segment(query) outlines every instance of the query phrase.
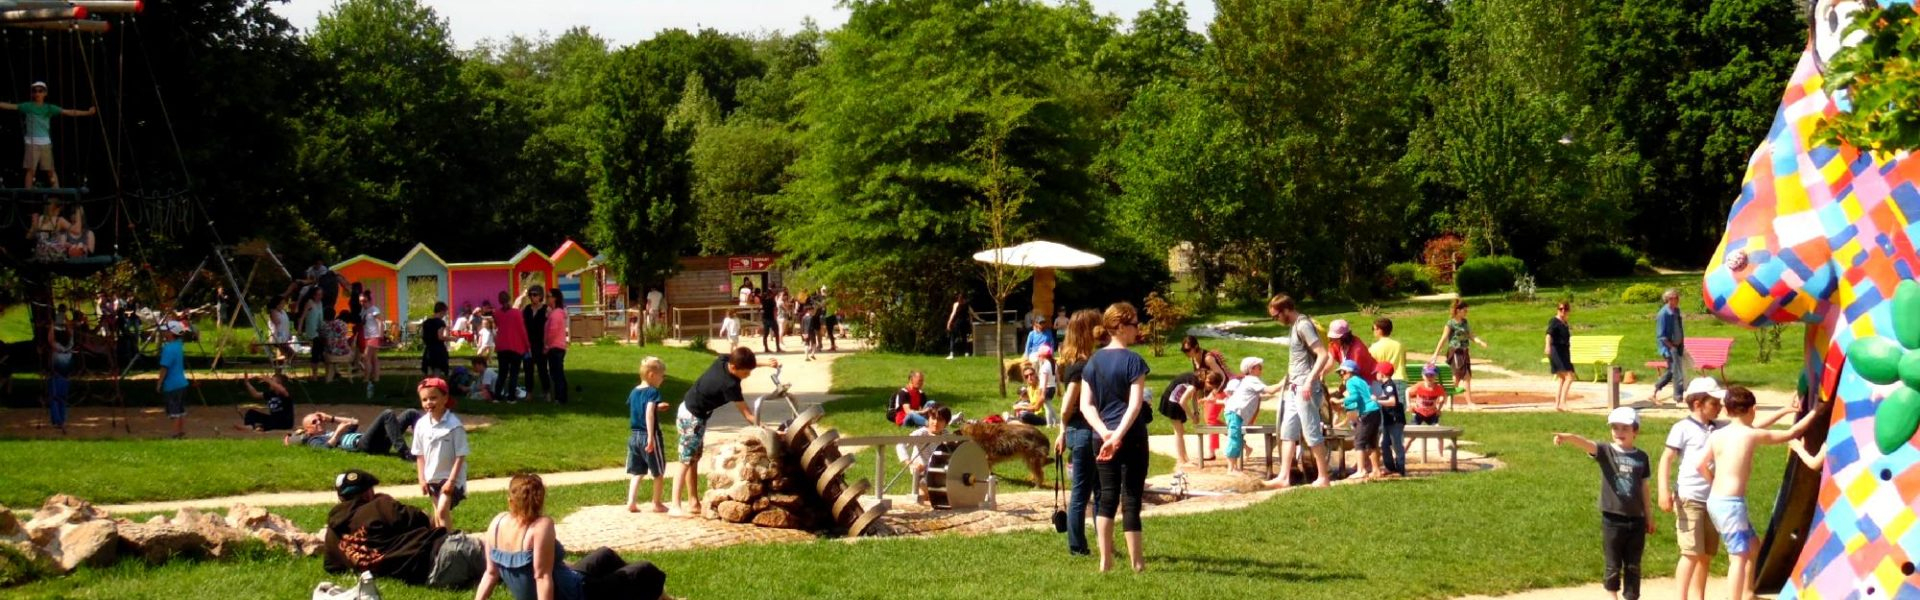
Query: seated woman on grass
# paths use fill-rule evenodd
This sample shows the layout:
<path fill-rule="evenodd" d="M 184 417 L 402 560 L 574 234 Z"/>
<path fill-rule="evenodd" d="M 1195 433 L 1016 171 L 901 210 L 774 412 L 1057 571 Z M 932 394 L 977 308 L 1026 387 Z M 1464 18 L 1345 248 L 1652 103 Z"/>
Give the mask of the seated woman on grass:
<path fill-rule="evenodd" d="M 508 511 L 495 516 L 482 539 L 486 554 L 486 569 L 475 595 L 475 600 L 488 600 L 497 588 L 504 587 L 515 600 L 580 600 L 584 598 L 660 598 L 666 575 L 649 562 L 643 561 L 628 564 L 610 549 L 603 547 L 592 550 L 571 567 L 564 562 L 565 548 L 556 537 L 554 521 L 543 514 L 546 490 L 539 475 L 523 474 L 512 477 L 508 492 Z"/>

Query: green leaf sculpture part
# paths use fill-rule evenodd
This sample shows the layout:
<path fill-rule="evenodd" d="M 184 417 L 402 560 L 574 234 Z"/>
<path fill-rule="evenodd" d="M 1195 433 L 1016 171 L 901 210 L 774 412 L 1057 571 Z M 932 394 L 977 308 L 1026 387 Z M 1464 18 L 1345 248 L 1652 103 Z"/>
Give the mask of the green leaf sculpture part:
<path fill-rule="evenodd" d="M 1911 439 L 1920 427 L 1920 392 L 1911 387 L 1900 387 L 1879 404 L 1875 414 L 1875 435 L 1877 444 L 1882 454 L 1891 454 L 1898 450 Z"/>
<path fill-rule="evenodd" d="M 1902 346 L 1909 349 L 1920 349 L 1920 282 L 1910 280 L 1899 283 L 1893 299 L 1892 312 L 1895 337 Z"/>
<path fill-rule="evenodd" d="M 1900 363 L 1906 350 L 1894 341 L 1883 337 L 1875 336 L 1857 339 L 1847 348 L 1846 355 L 1854 365 L 1857 372 L 1865 379 L 1877 385 L 1890 385 L 1900 380 Z"/>

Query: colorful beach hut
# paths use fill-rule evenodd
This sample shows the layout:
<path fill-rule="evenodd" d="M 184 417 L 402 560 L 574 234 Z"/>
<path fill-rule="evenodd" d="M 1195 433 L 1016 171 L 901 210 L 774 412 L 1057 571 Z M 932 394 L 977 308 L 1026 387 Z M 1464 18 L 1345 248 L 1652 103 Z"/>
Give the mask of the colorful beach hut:
<path fill-rule="evenodd" d="M 568 239 L 551 254 L 556 289 L 565 294 L 566 302 L 570 313 L 579 314 L 584 307 L 598 305 L 598 269 L 592 269 L 594 255 L 575 241 Z"/>
<path fill-rule="evenodd" d="M 543 252 L 532 246 L 527 246 L 508 261 L 512 265 L 513 295 L 517 296 L 529 287 L 537 285 L 547 290 L 554 290 L 554 268 L 551 259 Z"/>
<path fill-rule="evenodd" d="M 433 304 L 450 300 L 450 271 L 445 261 L 423 244 L 416 244 L 396 265 L 396 278 L 402 294 L 396 321 L 411 323 L 431 317 Z M 458 307 L 450 302 L 450 307 Z"/>
<path fill-rule="evenodd" d="M 466 306 L 496 305 L 499 291 L 507 291 L 510 296 L 517 292 L 512 286 L 513 263 L 505 261 L 453 263 L 447 265 L 449 273 L 449 304 L 456 309 Z"/>
<path fill-rule="evenodd" d="M 394 264 L 365 255 L 360 255 L 332 266 L 333 270 L 348 282 L 358 282 L 366 289 L 371 291 L 376 302 L 384 314 L 391 320 L 398 320 L 397 268 Z M 345 310 L 348 306 L 348 298 L 342 295 L 333 310 Z"/>

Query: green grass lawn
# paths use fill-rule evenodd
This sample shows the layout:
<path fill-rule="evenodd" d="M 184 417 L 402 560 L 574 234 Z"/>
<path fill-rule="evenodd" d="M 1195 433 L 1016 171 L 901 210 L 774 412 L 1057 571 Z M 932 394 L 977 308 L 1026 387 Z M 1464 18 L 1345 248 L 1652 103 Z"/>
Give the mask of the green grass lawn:
<path fill-rule="evenodd" d="M 17 507 L 35 506 L 51 493 L 69 493 L 100 503 L 198 498 L 258 492 L 326 489 L 332 475 L 351 467 L 367 468 L 389 482 L 413 482 L 414 466 L 391 458 L 366 456 L 338 451 L 283 447 L 278 437 L 265 438 L 184 440 L 0 440 L 0 498 L 0 504 Z M 475 451 L 470 477 L 479 478 L 525 471 L 549 472 L 617 467 L 624 463 L 627 428 L 625 397 L 637 380 L 637 364 L 644 355 L 658 355 L 668 363 L 669 375 L 662 392 L 676 401 L 711 358 L 705 353 L 659 346 L 639 347 L 573 346 L 568 357 L 569 381 L 580 389 L 568 405 L 463 403 L 456 412 L 497 418 L 495 426 L 473 431 L 470 439 Z M 210 382 L 203 388 L 212 407 L 199 407 L 196 399 L 189 399 L 189 427 L 229 427 L 240 419 L 231 404 L 247 401 L 239 382 Z M 365 388 L 353 384 L 295 386 L 297 403 L 363 403 Z M 418 372 L 392 373 L 383 379 L 379 394 L 395 407 L 418 407 L 412 392 Z M 158 406 L 150 384 L 128 384 L 130 406 Z M 16 381 L 16 395 L 31 399 L 39 395 L 36 380 Z"/>
<path fill-rule="evenodd" d="M 669 593 L 692 598 L 741 597 L 944 598 L 987 591 L 1007 598 L 1216 596 L 1314 598 L 1443 598 L 1472 593 L 1498 593 L 1595 581 L 1601 574 L 1595 468 L 1579 451 L 1549 444 L 1549 433 L 1565 429 L 1597 436 L 1604 432 L 1597 417 L 1575 415 L 1459 413 L 1448 418 L 1509 467 L 1499 471 L 1290 493 L 1243 510 L 1149 519 L 1145 528 L 1149 573 L 1096 575 L 1092 559 L 1066 557 L 1060 537 L 1050 532 L 885 540 L 851 545 L 830 541 L 661 553 L 645 556 L 669 572 Z M 129 564 L 8 590 L 9 596 L 27 598 L 175 598 L 186 592 L 204 598 L 298 597 L 324 577 L 318 560 L 260 554 L 222 562 L 181 562 L 159 567 Z M 1751 508 L 1765 528 L 1785 453 L 1771 448 L 1756 464 Z M 1677 555 L 1670 516 L 1661 515 L 1643 563 L 1648 578 L 1670 575 Z M 577 505 L 617 502 L 623 493 L 616 483 L 553 489 L 549 501 L 556 514 Z M 455 514 L 460 525 L 477 528 L 504 504 L 497 494 L 479 494 Z M 425 590 L 392 583 L 382 587 L 389 598 L 465 599 L 472 593 Z M 1641 445 L 1658 448 L 1671 421 L 1648 422 Z M 318 524 L 320 508 L 288 510 L 302 525 Z"/>
<path fill-rule="evenodd" d="M 1550 373 L 1542 362 L 1546 321 L 1552 318 L 1556 302 L 1570 295 L 1574 298 L 1569 320 L 1573 335 L 1623 335 L 1617 364 L 1635 373 L 1649 382 L 1655 373 L 1643 363 L 1659 359 L 1652 321 L 1659 304 L 1621 304 L 1620 293 L 1631 283 L 1641 282 L 1681 289 L 1687 336 L 1694 338 L 1722 337 L 1735 339 L 1725 373 L 1733 383 L 1791 391 L 1799 377 L 1801 328 L 1796 327 L 1782 338 L 1783 345 L 1770 364 L 1759 364 L 1753 331 L 1728 324 L 1706 313 L 1698 301 L 1699 276 L 1691 274 L 1660 277 L 1589 282 L 1563 289 L 1541 289 L 1532 303 L 1497 298 L 1469 298 L 1469 319 L 1477 333 L 1490 347 L 1473 347 L 1473 355 L 1514 371 L 1545 376 Z M 1431 353 L 1448 317 L 1447 302 L 1395 301 L 1379 303 L 1364 314 L 1353 304 L 1308 305 L 1302 309 L 1325 326 L 1335 319 L 1347 319 L 1369 344 L 1373 339 L 1370 328 L 1374 319 L 1384 316 L 1395 321 L 1395 336 L 1412 352 Z M 1210 322 L 1239 319 L 1260 324 L 1234 330 L 1249 336 L 1274 337 L 1284 335 L 1283 328 L 1266 317 L 1263 309 L 1226 310 L 1203 320 Z M 1592 367 L 1579 366 L 1581 379 L 1592 380 Z M 1275 361 L 1286 352 L 1268 349 L 1264 355 Z"/>

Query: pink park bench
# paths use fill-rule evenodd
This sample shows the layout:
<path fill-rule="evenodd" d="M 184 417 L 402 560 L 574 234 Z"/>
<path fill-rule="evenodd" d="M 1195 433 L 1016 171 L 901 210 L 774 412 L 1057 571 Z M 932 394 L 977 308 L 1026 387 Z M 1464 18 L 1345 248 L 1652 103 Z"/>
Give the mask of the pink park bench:
<path fill-rule="evenodd" d="M 1688 338 L 1683 343 L 1686 353 L 1692 359 L 1695 369 L 1702 371 L 1718 371 L 1723 382 L 1727 379 L 1724 371 L 1724 367 L 1729 357 L 1731 347 L 1735 340 L 1731 338 Z M 1645 366 L 1655 369 L 1656 374 L 1665 370 L 1667 363 L 1663 360 L 1645 362 Z"/>

